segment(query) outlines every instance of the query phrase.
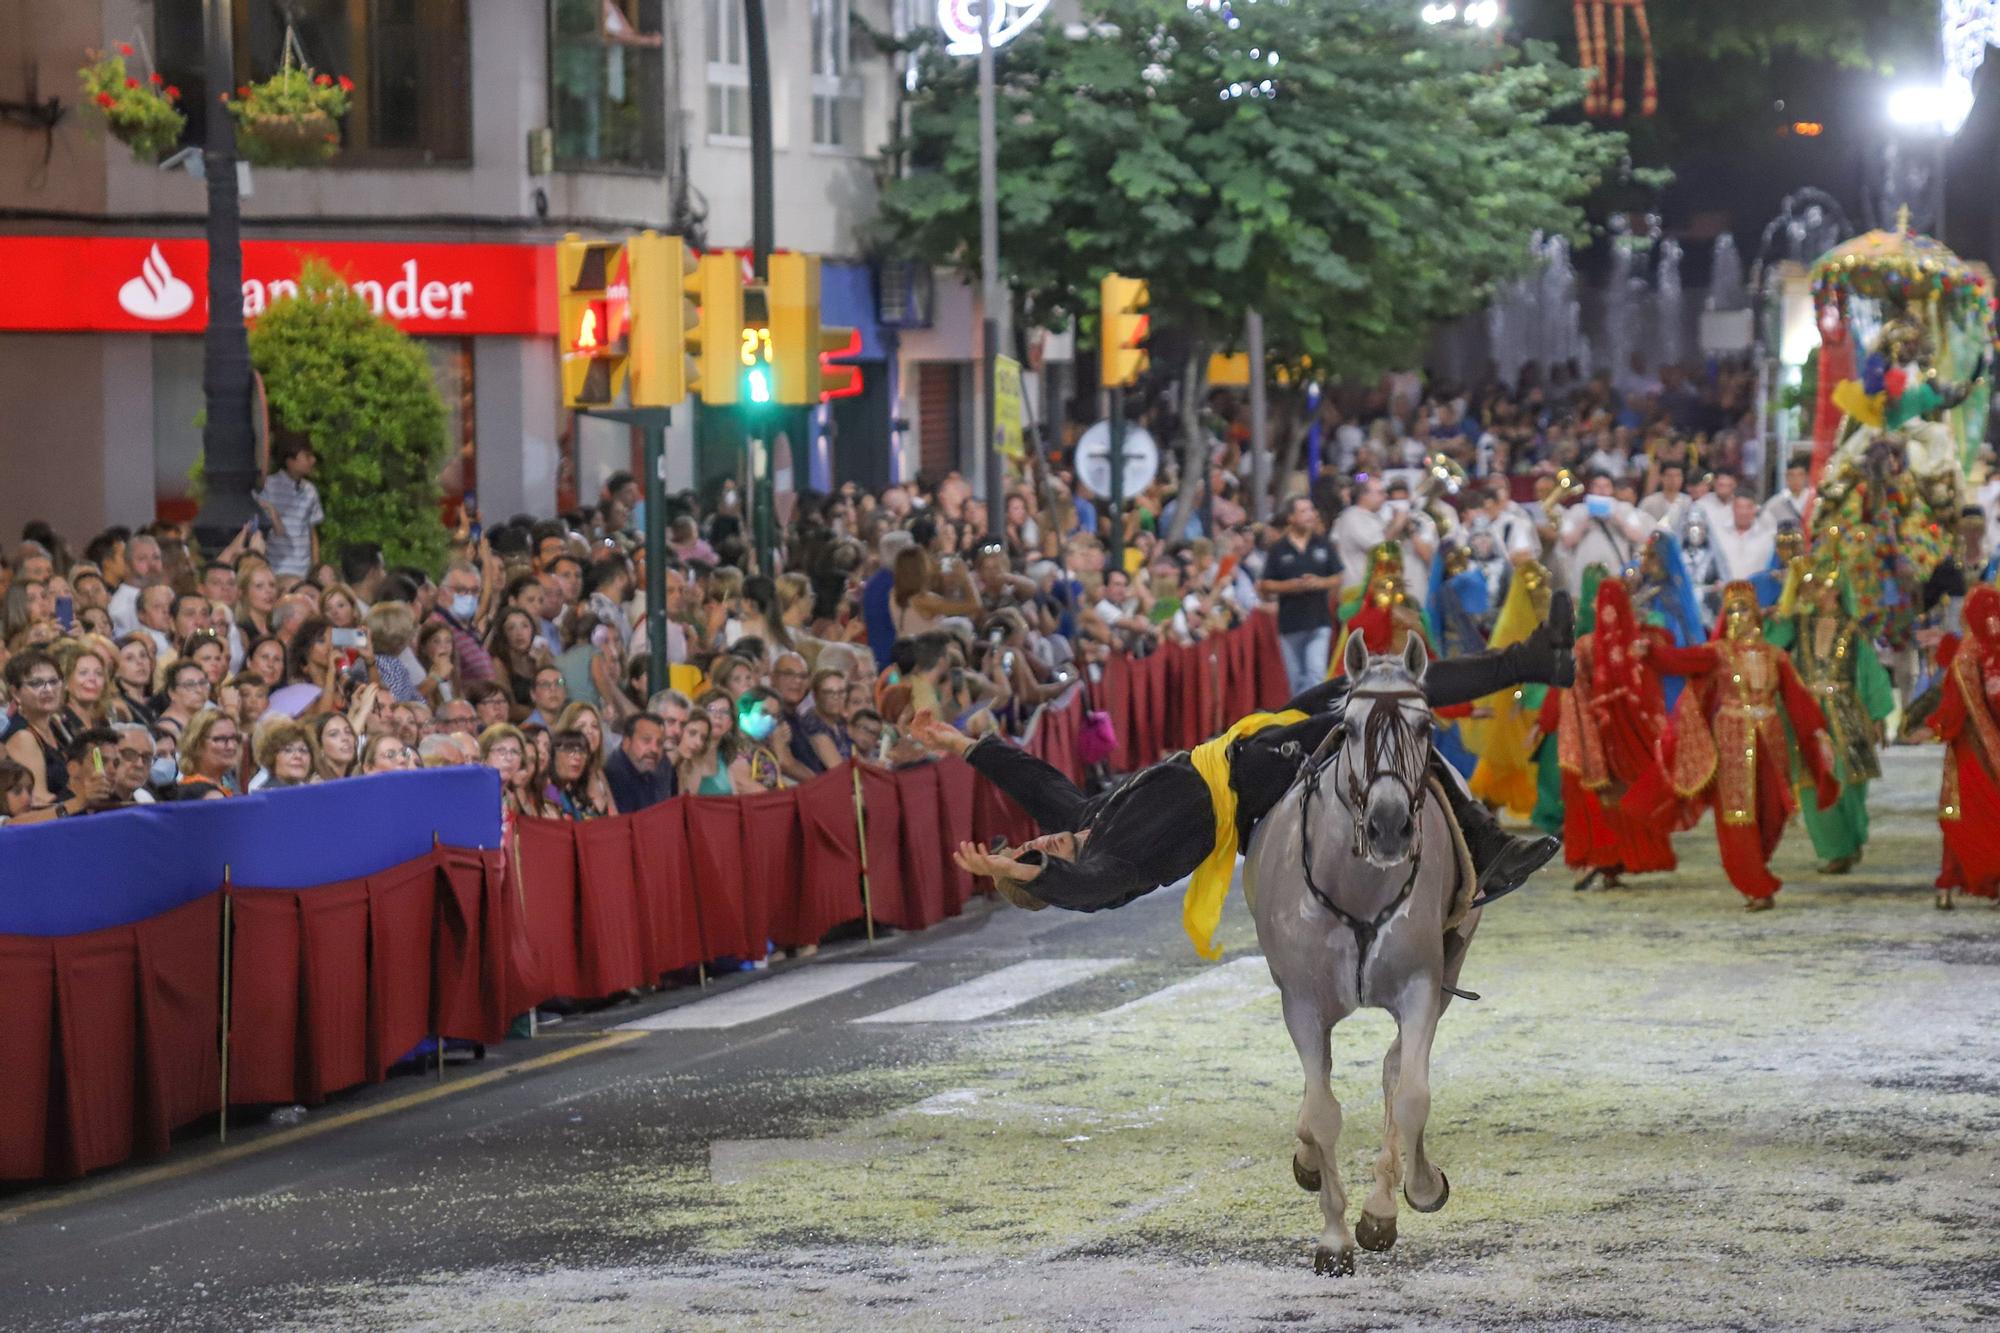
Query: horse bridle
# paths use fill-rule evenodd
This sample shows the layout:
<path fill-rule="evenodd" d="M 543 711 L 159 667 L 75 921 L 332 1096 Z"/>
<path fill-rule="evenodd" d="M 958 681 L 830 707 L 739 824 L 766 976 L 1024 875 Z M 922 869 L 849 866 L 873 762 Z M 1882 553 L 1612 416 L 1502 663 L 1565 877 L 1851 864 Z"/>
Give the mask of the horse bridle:
<path fill-rule="evenodd" d="M 1381 774 L 1371 774 L 1366 785 L 1353 765 L 1343 765 L 1348 723 L 1345 715 L 1316 749 L 1302 778 L 1301 813 L 1301 853 L 1303 877 L 1310 895 L 1355 937 L 1357 1004 L 1363 1001 L 1366 965 L 1380 933 L 1410 900 L 1420 865 L 1422 823 L 1420 816 L 1429 788 L 1420 765 L 1413 783 L 1396 765 Z M 1365 807 L 1367 785 L 1389 778 L 1402 785 L 1416 829 L 1408 855 L 1409 871 L 1397 894 L 1371 918 L 1364 919 L 1340 907 L 1315 881 L 1312 847 L 1312 804 L 1320 789 L 1322 775 L 1330 768 L 1345 770 L 1345 781 L 1336 773 L 1335 782 L 1352 816 L 1352 853 L 1357 860 L 1364 856 L 1361 812 Z M 1350 690 L 1346 701 L 1392 702 L 1396 706 L 1386 714 L 1371 708 L 1368 722 L 1372 731 L 1377 716 L 1400 718 L 1402 704 L 1414 701 L 1430 706 L 1421 689 L 1413 688 Z M 1381 739 L 1364 732 L 1365 745 Z"/>

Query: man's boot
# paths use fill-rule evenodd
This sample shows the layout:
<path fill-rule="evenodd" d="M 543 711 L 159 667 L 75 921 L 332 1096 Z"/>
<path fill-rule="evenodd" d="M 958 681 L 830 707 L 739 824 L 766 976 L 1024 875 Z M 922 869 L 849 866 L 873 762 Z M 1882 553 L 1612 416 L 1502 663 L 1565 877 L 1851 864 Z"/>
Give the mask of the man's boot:
<path fill-rule="evenodd" d="M 1516 889 L 1561 850 L 1561 839 L 1551 836 L 1519 838 L 1505 832 L 1484 805 L 1470 794 L 1457 770 L 1433 752 L 1432 770 L 1445 792 L 1454 818 L 1458 821 L 1479 878 L 1475 907 L 1483 906 Z"/>

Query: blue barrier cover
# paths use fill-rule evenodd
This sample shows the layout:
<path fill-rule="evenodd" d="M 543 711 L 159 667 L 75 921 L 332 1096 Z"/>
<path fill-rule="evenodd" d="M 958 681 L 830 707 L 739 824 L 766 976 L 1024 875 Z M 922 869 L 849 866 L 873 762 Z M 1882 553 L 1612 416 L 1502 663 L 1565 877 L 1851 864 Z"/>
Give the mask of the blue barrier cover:
<path fill-rule="evenodd" d="M 223 800 L 166 803 L 24 826 L 0 827 L 0 935 L 60 936 L 141 921 L 218 889 L 227 865 L 234 884 L 259 888 L 303 888 L 365 876 L 422 856 L 438 843 L 466 847 L 497 848 L 501 838 L 499 776 L 483 766 L 465 766 L 383 774 Z"/>

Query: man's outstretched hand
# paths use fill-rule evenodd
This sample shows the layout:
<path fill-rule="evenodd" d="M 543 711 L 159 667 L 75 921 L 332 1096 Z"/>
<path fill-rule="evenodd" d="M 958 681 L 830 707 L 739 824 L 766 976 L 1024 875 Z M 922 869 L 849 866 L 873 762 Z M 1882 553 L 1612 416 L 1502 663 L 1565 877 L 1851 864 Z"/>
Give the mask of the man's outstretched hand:
<path fill-rule="evenodd" d="M 968 841 L 960 844 L 954 854 L 954 860 L 961 869 L 971 874 L 996 880 L 1005 879 L 1020 883 L 1032 882 L 1042 873 L 1043 866 L 1022 864 L 1014 855 L 986 851 L 976 843 Z"/>
<path fill-rule="evenodd" d="M 928 711 L 922 711 L 913 718 L 908 728 L 910 735 L 933 751 L 963 756 L 975 743 L 973 739 Z"/>

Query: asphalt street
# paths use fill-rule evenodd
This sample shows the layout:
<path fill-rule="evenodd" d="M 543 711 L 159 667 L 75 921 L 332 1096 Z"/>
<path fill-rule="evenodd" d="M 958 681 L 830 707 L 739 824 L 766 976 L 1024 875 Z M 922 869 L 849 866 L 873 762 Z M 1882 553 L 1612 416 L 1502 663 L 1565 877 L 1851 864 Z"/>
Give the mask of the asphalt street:
<path fill-rule="evenodd" d="M 1439 1032 L 1430 1147 L 1454 1189 L 1442 1213 L 1402 1216 L 1402 1242 L 1344 1279 L 1311 1274 L 1318 1207 L 1290 1181 L 1298 1070 L 1241 901 L 1225 917 L 1225 960 L 1204 964 L 1185 943 L 1174 891 L 1099 917 L 979 906 L 950 925 L 600 1012 L 462 1065 L 339 1098 L 293 1127 L 262 1127 L 65 1187 L 0 1196 L 0 1325 L 37 1329 L 1090 1329 L 1407 1328 L 1990 1328 L 2000 1322 L 2000 1026 L 2000 914 L 1983 903 L 1934 911 L 1936 749 L 1894 751 L 1875 794 L 1876 842 L 1855 876 L 1822 880 L 1796 827 L 1775 863 L 1788 883 L 1776 912 L 1748 917 L 1719 875 L 1707 825 L 1677 839 L 1683 869 L 1615 892 L 1573 893 L 1559 868 L 1487 915 L 1462 980 L 1485 999 L 1454 1008 Z M 1390 1022 L 1367 1013 L 1335 1032 L 1336 1089 L 1348 1112 L 1340 1157 L 1356 1202 L 1381 1129 L 1378 1065 Z"/>

